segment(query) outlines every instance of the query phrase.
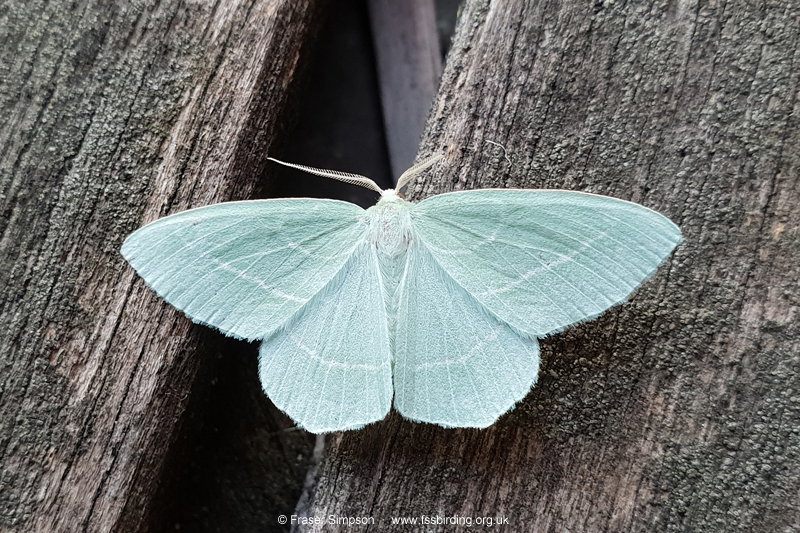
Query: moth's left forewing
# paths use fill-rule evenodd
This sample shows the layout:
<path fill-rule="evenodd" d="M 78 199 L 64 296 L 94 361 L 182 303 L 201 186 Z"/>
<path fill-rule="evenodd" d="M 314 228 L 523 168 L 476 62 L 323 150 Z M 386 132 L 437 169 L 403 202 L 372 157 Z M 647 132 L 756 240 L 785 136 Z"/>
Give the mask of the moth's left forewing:
<path fill-rule="evenodd" d="M 348 260 L 364 236 L 365 228 L 361 220 L 364 210 L 353 204 L 330 200 L 304 199 L 275 199 L 223 203 L 190 210 L 157 220 L 136 231 L 125 240 L 121 252 L 151 288 L 172 305 L 181 310 L 194 321 L 215 327 L 229 335 L 251 340 L 264 338 L 284 323 L 332 279 Z"/>
<path fill-rule="evenodd" d="M 577 192 L 553 190 L 487 189 L 442 194 L 425 199 L 413 207 L 412 219 L 415 230 L 440 265 L 453 279 L 491 312 L 520 331 L 537 336 L 547 335 L 574 323 L 591 318 L 624 299 L 643 281 L 650 276 L 681 240 L 680 229 L 667 218 L 640 205 L 608 197 Z"/>

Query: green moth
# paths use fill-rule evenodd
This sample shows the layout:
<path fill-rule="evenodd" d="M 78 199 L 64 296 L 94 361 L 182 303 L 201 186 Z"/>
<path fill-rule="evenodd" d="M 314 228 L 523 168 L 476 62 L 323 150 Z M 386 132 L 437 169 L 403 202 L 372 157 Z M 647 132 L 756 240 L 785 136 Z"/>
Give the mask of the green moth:
<path fill-rule="evenodd" d="M 681 240 L 680 229 L 665 217 L 640 205 L 604 196 L 559 190 L 492 189 L 452 192 L 409 203 L 396 192 L 440 157 L 433 157 L 404 172 L 395 189 L 384 190 L 364 176 L 290 165 L 313 173 L 368 187 L 381 194 L 377 204 L 366 210 L 349 202 L 315 199 L 279 199 L 233 202 L 194 209 L 157 220 L 132 233 L 122 245 L 122 254 L 155 292 L 196 322 L 212 326 L 229 336 L 260 341 L 259 374 L 265 393 L 300 426 L 315 433 L 354 429 L 384 418 L 392 406 L 406 418 L 452 427 L 486 427 L 521 400 L 536 382 L 539 364 L 538 339 L 590 318 L 623 300 L 655 270 Z"/>

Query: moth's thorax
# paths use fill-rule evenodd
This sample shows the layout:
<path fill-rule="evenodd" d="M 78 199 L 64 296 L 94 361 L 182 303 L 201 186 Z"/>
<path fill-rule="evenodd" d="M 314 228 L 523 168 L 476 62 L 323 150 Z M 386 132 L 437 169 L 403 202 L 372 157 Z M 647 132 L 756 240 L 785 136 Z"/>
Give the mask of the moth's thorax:
<path fill-rule="evenodd" d="M 379 254 L 394 257 L 405 253 L 412 238 L 410 210 L 411 204 L 398 196 L 394 190 L 389 189 L 383 192 L 381 198 L 376 205 L 368 209 L 365 221 L 368 227 L 368 238 L 376 247 Z"/>

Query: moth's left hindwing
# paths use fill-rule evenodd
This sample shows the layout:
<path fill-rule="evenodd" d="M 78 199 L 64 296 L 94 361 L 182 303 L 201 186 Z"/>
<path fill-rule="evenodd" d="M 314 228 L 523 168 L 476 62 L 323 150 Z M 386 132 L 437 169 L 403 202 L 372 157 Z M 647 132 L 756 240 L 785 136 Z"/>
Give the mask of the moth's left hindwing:
<path fill-rule="evenodd" d="M 315 433 L 353 429 L 384 418 L 390 409 L 392 398 L 392 375 L 389 340 L 383 290 L 374 248 L 364 241 L 336 276 L 283 328 L 260 344 L 259 373 L 264 390 L 276 405 L 304 428 Z"/>
<path fill-rule="evenodd" d="M 277 199 L 224 203 L 191 210 L 158 220 L 134 232 L 123 242 L 122 254 L 151 287 L 169 303 L 181 310 L 194 321 L 215 327 L 228 335 L 250 340 L 266 338 L 279 328 L 338 273 L 364 238 L 363 209 L 351 203 L 332 200 L 304 199 Z"/>

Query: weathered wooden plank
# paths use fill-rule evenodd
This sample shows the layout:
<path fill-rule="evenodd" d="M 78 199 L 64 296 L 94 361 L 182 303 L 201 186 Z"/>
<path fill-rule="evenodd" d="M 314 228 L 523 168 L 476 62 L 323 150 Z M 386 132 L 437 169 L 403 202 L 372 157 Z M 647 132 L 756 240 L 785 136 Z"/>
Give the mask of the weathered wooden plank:
<path fill-rule="evenodd" d="M 166 508 L 164 513 L 153 513 L 151 532 L 191 532 L 218 531 L 266 533 L 290 529 L 279 524 L 277 517 L 294 513 L 316 437 L 296 428 L 290 418 L 281 415 L 262 391 L 257 372 L 258 343 L 228 342 L 221 358 L 205 358 L 201 368 L 186 410 L 189 420 L 179 446 L 170 449 L 175 458 L 164 478 L 173 482 L 156 497 Z M 328 3 L 310 55 L 306 53 L 307 72 L 295 105 L 297 117 L 289 132 L 281 137 L 282 151 L 269 151 L 277 158 L 323 168 L 342 169 L 367 175 L 385 187 L 391 187 L 374 63 L 366 2 L 358 0 L 337 0 L 335 4 Z M 366 205 L 374 204 L 376 192 L 273 164 L 270 169 L 269 194 L 276 197 L 295 196 L 336 198 Z"/>
<path fill-rule="evenodd" d="M 797 98 L 800 87 L 800 6 L 790 0 L 744 1 L 538 2 L 467 0 L 421 150 L 424 155 L 440 149 L 448 155 L 444 166 L 409 192 L 412 199 L 447 190 L 483 187 L 556 187 L 606 194 L 639 202 L 668 216 L 680 225 L 686 238 L 666 265 L 625 304 L 543 342 L 543 366 L 537 386 L 519 406 L 487 430 L 455 430 L 404 421 L 397 415 L 365 429 L 331 436 L 305 511 L 311 516 L 370 515 L 388 531 L 408 531 L 410 526 L 392 526 L 391 517 L 436 516 L 507 517 L 513 531 L 794 531 L 800 522 L 800 364 L 798 334 L 800 239 L 800 109 Z M 428 526 L 425 531 L 453 531 L 452 526 Z"/>
<path fill-rule="evenodd" d="M 143 223 L 172 212 L 219 201 L 248 197 L 262 173 L 265 155 L 275 136 L 317 4 L 313 1 L 232 0 L 227 2 L 5 2 L 0 10 L 0 307 L 0 529 L 20 531 L 133 531 L 147 515 L 167 447 L 174 436 L 203 349 L 214 351 L 216 336 L 191 326 L 188 320 L 158 299 L 126 265 L 117 251 L 125 235 Z"/>
<path fill-rule="evenodd" d="M 377 64 L 384 123 L 391 167 L 394 179 L 412 165 L 428 112 L 437 90 L 442 68 L 436 24 L 436 16 L 433 0 L 410 0 L 399 2 L 392 0 L 369 0 L 368 4 Z"/>

